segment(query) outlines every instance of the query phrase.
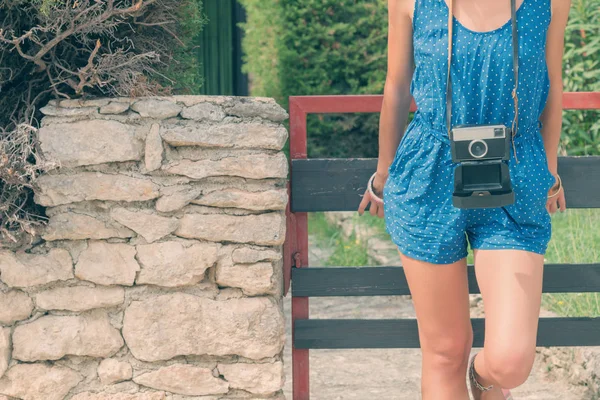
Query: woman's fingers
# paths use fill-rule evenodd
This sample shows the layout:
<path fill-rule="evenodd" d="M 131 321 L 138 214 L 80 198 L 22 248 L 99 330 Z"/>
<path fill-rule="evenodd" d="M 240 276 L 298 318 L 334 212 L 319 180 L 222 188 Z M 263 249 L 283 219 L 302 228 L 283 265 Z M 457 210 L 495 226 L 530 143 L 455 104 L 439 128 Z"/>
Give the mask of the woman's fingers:
<path fill-rule="evenodd" d="M 561 213 L 562 212 L 566 211 L 566 201 L 565 197 L 564 190 L 561 190 L 561 193 L 557 196 L 558 198 L 558 205 L 560 209 Z"/>
<path fill-rule="evenodd" d="M 358 211 L 359 215 L 363 215 L 364 211 L 366 207 L 370 201 L 370 194 L 367 190 L 363 196 L 363 197 L 359 205 Z"/>
<path fill-rule="evenodd" d="M 550 198 L 552 199 L 548 199 L 546 206 L 547 209 L 550 214 L 554 214 L 556 212 L 557 208 L 556 202 L 556 198 Z"/>
<path fill-rule="evenodd" d="M 374 201 L 375 200 L 371 201 L 370 209 L 370 213 L 372 216 L 376 216 L 378 211 L 379 205 Z"/>
<path fill-rule="evenodd" d="M 551 198 L 548 199 L 546 204 L 546 208 L 550 214 L 552 214 L 559 210 L 562 212 L 566 211 L 566 201 L 565 197 L 564 190 L 561 189 L 559 193 L 555 196 Z"/>
<path fill-rule="evenodd" d="M 371 215 L 376 216 L 382 218 L 384 217 L 384 209 L 383 204 L 380 203 L 373 200 L 371 202 L 370 211 Z"/>
<path fill-rule="evenodd" d="M 383 218 L 384 216 L 384 209 L 383 205 L 380 205 L 378 209 L 378 217 Z"/>
<path fill-rule="evenodd" d="M 377 216 L 383 219 L 384 213 L 383 204 L 378 200 L 376 201 L 378 194 L 371 195 L 371 192 L 367 189 L 364 194 L 358 208 L 358 213 L 362 216 L 367 206 L 370 203 L 369 211 L 372 216 Z"/>
<path fill-rule="evenodd" d="M 384 214 L 384 210 L 383 205 L 378 203 L 372 199 L 370 194 L 367 189 L 359 205 L 358 211 L 359 215 L 363 215 L 364 211 L 370 202 L 370 206 L 369 211 L 371 215 L 376 216 L 383 218 Z"/>

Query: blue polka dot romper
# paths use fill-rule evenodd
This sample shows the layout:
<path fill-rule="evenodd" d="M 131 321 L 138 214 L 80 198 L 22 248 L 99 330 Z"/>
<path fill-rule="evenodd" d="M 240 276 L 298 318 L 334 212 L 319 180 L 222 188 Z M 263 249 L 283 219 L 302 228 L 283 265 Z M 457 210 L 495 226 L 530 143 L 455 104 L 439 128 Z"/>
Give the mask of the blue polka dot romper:
<path fill-rule="evenodd" d="M 519 249 L 544 254 L 551 236 L 551 219 L 545 207 L 548 191 L 556 181 L 548 168 L 546 155 L 540 130 L 542 126 L 540 118 L 547 99 L 550 85 L 545 56 L 546 35 L 550 20 L 550 0 L 523 0 L 516 11 L 519 40 L 518 129 L 514 142 L 519 163 L 516 163 L 512 144 L 508 165 L 516 203 L 504 207 L 461 209 L 453 206 L 454 170 L 457 164 L 452 161 L 446 122 L 446 89 L 448 32 L 447 25 L 449 8 L 443 0 L 416 0 L 413 18 L 413 43 L 415 67 L 410 90 L 418 108 L 404 133 L 388 171 L 389 175 L 383 189 L 385 228 L 402 254 L 412 258 L 437 264 L 453 263 L 467 256 L 467 240 L 472 249 Z M 452 125 L 501 123 L 511 127 L 514 115 L 514 104 L 511 94 L 514 84 L 512 57 L 511 21 L 492 31 L 472 31 L 453 18 L 452 90 Z"/>

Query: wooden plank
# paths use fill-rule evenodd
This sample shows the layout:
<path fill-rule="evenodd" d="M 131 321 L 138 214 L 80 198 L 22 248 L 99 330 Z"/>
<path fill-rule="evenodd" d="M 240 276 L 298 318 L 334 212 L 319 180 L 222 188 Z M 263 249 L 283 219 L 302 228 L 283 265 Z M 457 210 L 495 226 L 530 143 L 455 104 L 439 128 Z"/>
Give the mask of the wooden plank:
<path fill-rule="evenodd" d="M 385 266 L 375 267 L 322 267 L 292 268 L 292 297 L 299 297 L 362 296 L 379 296 L 406 295 L 410 294 L 403 267 Z M 600 292 L 600 264 L 546 264 L 544 268 L 543 293 L 571 293 Z M 473 265 L 469 265 L 467 271 L 470 293 L 480 293 L 476 279 Z"/>
<path fill-rule="evenodd" d="M 367 320 L 347 319 L 296 319 L 294 326 L 295 334 L 293 341 L 294 348 L 317 349 L 369 348 L 419 348 L 419 342 L 416 319 L 372 319 Z"/>
<path fill-rule="evenodd" d="M 569 208 L 600 208 L 600 157 L 596 156 L 582 156 L 580 157 L 559 157 L 558 172 L 564 184 L 567 206 Z"/>
<path fill-rule="evenodd" d="M 378 159 L 352 158 L 346 159 L 297 159 L 291 161 L 291 212 L 337 211 L 356 211 L 366 189 L 366 185 L 369 178 L 376 169 Z M 600 208 L 600 156 L 588 156 L 586 157 L 559 157 L 558 171 L 564 183 L 567 204 L 568 208 Z"/>
<path fill-rule="evenodd" d="M 355 113 L 359 112 L 370 113 L 377 113 L 381 111 L 383 99 L 383 95 L 376 95 L 360 94 L 358 95 L 311 95 L 289 96 L 290 102 L 294 102 L 308 114 L 325 113 Z M 563 109 L 600 109 L 600 92 L 563 92 Z M 411 97 L 411 102 L 409 108 L 409 112 L 414 112 L 417 108 L 414 98 Z"/>
<path fill-rule="evenodd" d="M 331 211 L 342 211 L 357 210 L 369 178 L 376 169 L 377 159 L 346 158 L 348 159 L 301 159 L 291 160 L 291 166 L 290 181 L 292 190 L 290 203 L 292 212 Z"/>
<path fill-rule="evenodd" d="M 370 95 L 364 94 L 362 95 L 312 95 L 290 96 L 290 102 L 294 102 L 305 112 L 309 114 L 326 113 L 353 113 L 357 112 L 372 113 L 380 113 L 383 100 L 383 95 Z M 416 105 L 412 98 L 409 111 L 416 111 Z"/>
<path fill-rule="evenodd" d="M 600 292 L 600 264 L 547 264 L 544 266 L 543 287 L 543 293 L 583 293 L 587 292 L 596 293 Z"/>
<path fill-rule="evenodd" d="M 286 296 L 290 288 L 292 265 L 294 262 L 295 253 L 297 252 L 297 246 L 296 214 L 290 212 L 290 205 L 288 201 L 286 205 L 285 215 L 286 217 L 286 225 L 285 238 L 283 246 L 283 277 L 284 281 L 283 296 Z M 289 179 L 285 186 L 289 197 L 290 185 L 289 187 Z"/>
<path fill-rule="evenodd" d="M 563 109 L 600 109 L 600 92 L 563 92 Z"/>
<path fill-rule="evenodd" d="M 298 349 L 334 349 L 367 348 L 416 348 L 420 347 L 416 319 L 296 319 L 295 324 L 295 336 L 293 340 L 293 346 Z M 556 346 L 600 346 L 600 318 L 582 318 L 540 318 L 536 345 L 539 347 Z M 484 319 L 480 318 L 471 319 L 474 335 L 473 347 L 483 347 L 485 330 L 484 325 Z"/>
<path fill-rule="evenodd" d="M 292 346 L 292 378 L 294 397 L 299 396 L 302 398 L 308 398 L 310 385 L 310 355 L 308 349 L 303 349 Z M 291 310 L 292 312 L 292 327 L 296 326 L 295 321 L 302 319 L 307 321 L 309 309 L 308 298 L 293 298 Z M 295 329 L 292 329 L 292 342 L 296 336 L 296 332 Z"/>
<path fill-rule="evenodd" d="M 311 267 L 305 268 L 292 268 L 292 297 L 299 297 L 357 296 L 385 296 L 410 294 L 404 272 L 402 267 L 385 266 L 371 267 Z"/>

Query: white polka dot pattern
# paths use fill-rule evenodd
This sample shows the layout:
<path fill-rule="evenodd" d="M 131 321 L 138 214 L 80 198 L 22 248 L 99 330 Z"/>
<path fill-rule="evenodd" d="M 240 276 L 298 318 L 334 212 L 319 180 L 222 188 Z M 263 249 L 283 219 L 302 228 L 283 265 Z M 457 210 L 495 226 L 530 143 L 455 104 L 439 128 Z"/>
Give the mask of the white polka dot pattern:
<path fill-rule="evenodd" d="M 452 161 L 446 127 L 447 22 L 448 8 L 444 0 L 416 0 L 413 22 L 413 41 L 415 69 L 410 89 L 418 109 L 403 136 L 389 170 L 389 176 L 383 189 L 386 230 L 401 252 L 409 257 L 438 264 L 452 263 L 467 256 L 467 240 L 472 249 L 520 249 L 544 254 L 551 236 L 550 216 L 545 208 L 547 192 L 555 181 L 549 170 L 540 130 L 542 125 L 539 119 L 548 97 L 549 81 L 545 55 L 546 32 L 550 21 L 550 0 L 524 0 L 517 10 L 517 23 L 519 38 L 519 125 L 515 143 L 519 164 L 515 163 L 513 148 L 508 164 L 516 202 L 504 207 L 477 209 L 459 209 L 452 205 L 453 179 L 456 164 Z M 511 27 L 510 20 L 498 29 L 482 32 L 470 30 L 454 18 L 452 77 L 452 125 L 501 123 L 511 127 L 514 116 L 514 108 L 511 93 L 513 86 Z"/>

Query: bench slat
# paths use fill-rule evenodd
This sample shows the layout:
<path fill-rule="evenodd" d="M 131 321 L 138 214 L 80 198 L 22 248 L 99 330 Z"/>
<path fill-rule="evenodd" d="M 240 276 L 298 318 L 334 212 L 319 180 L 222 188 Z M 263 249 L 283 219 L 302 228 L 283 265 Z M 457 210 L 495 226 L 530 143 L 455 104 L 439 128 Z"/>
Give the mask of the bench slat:
<path fill-rule="evenodd" d="M 292 268 L 292 297 L 354 296 L 377 296 L 406 295 L 410 293 L 404 272 L 402 267 L 386 266 L 371 266 L 367 267 L 314 267 Z M 545 264 L 544 269 L 543 293 L 569 293 L 600 292 L 600 264 Z M 470 293 L 480 293 L 475 276 L 474 265 L 469 265 L 467 269 Z"/>
<path fill-rule="evenodd" d="M 416 319 L 295 319 L 294 344 L 295 349 L 337 349 L 368 348 L 420 348 Z M 600 346 L 600 318 L 582 318 L 540 318 L 536 345 L 540 347 L 555 346 Z M 473 347 L 483 347 L 484 331 L 484 319 L 480 318 L 471 319 L 474 335 Z"/>
<path fill-rule="evenodd" d="M 349 158 L 345 159 L 292 159 L 290 186 L 291 184 L 291 197 L 290 208 L 292 212 L 337 211 L 353 211 L 357 210 L 365 190 L 368 179 L 376 169 L 378 159 L 372 158 Z M 568 208 L 600 208 L 600 156 L 586 156 L 584 157 L 559 157 L 558 170 L 564 184 Z"/>

